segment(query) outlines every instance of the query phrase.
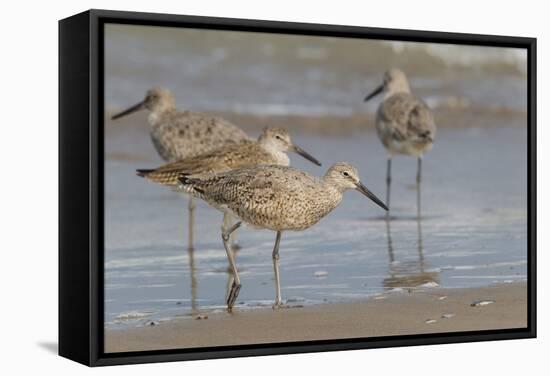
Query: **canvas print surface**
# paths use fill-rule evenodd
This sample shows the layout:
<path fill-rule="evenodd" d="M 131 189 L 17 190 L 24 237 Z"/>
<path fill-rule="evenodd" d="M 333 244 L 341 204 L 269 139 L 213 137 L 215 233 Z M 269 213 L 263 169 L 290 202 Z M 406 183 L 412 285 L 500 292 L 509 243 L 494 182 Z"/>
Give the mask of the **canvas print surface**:
<path fill-rule="evenodd" d="M 191 348 L 519 328 L 527 327 L 527 50 L 520 49 L 165 27 L 106 24 L 104 32 L 105 101 L 104 156 L 104 352 L 120 352 Z"/>

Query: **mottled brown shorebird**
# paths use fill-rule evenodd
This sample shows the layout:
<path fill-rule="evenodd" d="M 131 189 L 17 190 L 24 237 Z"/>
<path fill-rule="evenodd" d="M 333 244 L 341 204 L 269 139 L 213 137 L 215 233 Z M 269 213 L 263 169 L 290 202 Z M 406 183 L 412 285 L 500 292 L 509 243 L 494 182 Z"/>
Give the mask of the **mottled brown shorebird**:
<path fill-rule="evenodd" d="M 334 209 L 341 201 L 344 192 L 349 189 L 357 189 L 387 211 L 385 204 L 381 201 L 361 183 L 356 169 L 347 162 L 340 162 L 332 166 L 321 179 L 292 167 L 268 165 L 237 169 L 215 174 L 205 174 L 179 177 L 180 187 L 190 193 L 222 211 L 227 212 L 240 220 L 222 234 L 222 239 L 233 274 L 233 280 L 227 300 L 228 311 L 231 311 L 241 288 L 240 280 L 233 253 L 228 243 L 231 233 L 238 229 L 243 222 L 254 227 L 276 231 L 276 238 L 272 256 L 275 278 L 276 296 L 273 308 L 282 307 L 279 271 L 279 248 L 282 231 L 300 231 L 311 227 Z"/>
<path fill-rule="evenodd" d="M 431 111 L 424 101 L 412 94 L 405 73 L 398 69 L 391 69 L 385 72 L 383 83 L 364 99 L 367 101 L 384 91 L 384 98 L 377 111 L 376 122 L 377 133 L 387 152 L 386 203 L 390 206 L 391 163 L 393 155 L 400 154 L 417 157 L 417 207 L 418 217 L 420 213 L 420 198 L 422 158 L 424 153 L 432 148 L 436 131 L 436 125 Z"/>
<path fill-rule="evenodd" d="M 250 167 L 260 165 L 289 165 L 289 159 L 286 153 L 290 151 L 298 154 L 320 166 L 320 162 L 304 150 L 293 143 L 290 136 L 286 130 L 281 128 L 268 127 L 263 130 L 257 141 L 244 141 L 238 144 L 224 146 L 206 153 L 164 165 L 155 169 L 143 169 L 137 170 L 137 174 L 149 180 L 163 185 L 178 186 L 178 177 L 182 175 L 186 176 L 207 173 L 221 172 L 237 168 Z M 224 211 L 224 218 L 221 231 L 226 232 L 231 224 L 231 217 L 227 211 Z"/>
<path fill-rule="evenodd" d="M 147 109 L 150 113 L 148 119 L 152 141 L 159 155 L 167 162 L 172 162 L 207 152 L 225 145 L 238 143 L 247 140 L 251 140 L 244 131 L 224 119 L 207 114 L 189 111 L 180 111 L 176 108 L 174 98 L 169 90 L 161 87 L 156 87 L 147 91 L 144 100 L 113 116 L 112 121 L 140 110 Z M 192 248 L 193 242 L 193 229 L 195 205 L 191 197 L 189 203 L 189 247 Z"/>

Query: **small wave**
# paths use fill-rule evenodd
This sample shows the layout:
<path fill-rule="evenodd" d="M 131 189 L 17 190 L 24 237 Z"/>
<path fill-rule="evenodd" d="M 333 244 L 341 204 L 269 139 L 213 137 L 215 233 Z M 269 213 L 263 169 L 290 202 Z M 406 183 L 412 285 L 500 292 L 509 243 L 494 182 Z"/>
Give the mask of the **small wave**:
<path fill-rule="evenodd" d="M 115 317 L 115 322 L 118 321 L 122 321 L 139 320 L 146 317 L 150 316 L 156 312 L 153 311 L 129 311 L 131 312 L 127 312 L 121 313 Z"/>
<path fill-rule="evenodd" d="M 353 109 L 348 106 L 326 105 L 293 104 L 273 103 L 232 103 L 226 108 L 218 108 L 214 109 L 223 111 L 228 110 L 236 113 L 270 116 L 298 115 L 317 116 L 329 115 L 340 116 L 349 116 L 353 115 Z"/>
<path fill-rule="evenodd" d="M 478 46 L 467 46 L 447 44 L 424 43 L 389 41 L 386 42 L 392 49 L 395 54 L 401 54 L 408 51 L 413 51 L 420 52 L 419 59 L 424 59 L 428 56 L 440 59 L 443 63 L 449 67 L 454 67 L 458 66 L 468 69 L 477 69 L 481 66 L 485 68 L 512 67 L 518 72 L 523 74 L 527 74 L 527 50 L 521 49 Z"/>

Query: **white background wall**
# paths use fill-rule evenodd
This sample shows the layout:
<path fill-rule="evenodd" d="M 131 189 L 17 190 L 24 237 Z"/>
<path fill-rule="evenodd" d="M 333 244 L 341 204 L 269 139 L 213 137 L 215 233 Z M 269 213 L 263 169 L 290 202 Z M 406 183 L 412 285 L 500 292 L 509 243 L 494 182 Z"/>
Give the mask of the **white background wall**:
<path fill-rule="evenodd" d="M 543 1 L 490 2 L 465 0 L 452 2 L 436 1 L 329 1 L 273 1 L 207 0 L 193 1 L 95 0 L 97 1 L 40 2 L 6 1 L 2 3 L 1 37 L 0 126 L 0 216 L 2 220 L 0 234 L 0 373 L 4 375 L 41 372 L 75 375 L 95 373 L 139 375 L 143 374 L 258 375 L 308 373 L 312 375 L 332 375 L 344 372 L 361 374 L 486 375 L 517 375 L 544 369 L 548 372 L 548 300 L 549 278 L 547 249 L 550 242 L 548 231 L 550 204 L 549 164 L 550 154 L 543 146 L 550 147 L 547 108 L 550 104 L 548 92 L 550 60 L 548 51 L 550 34 L 548 12 Z M 341 352 L 134 366 L 123 366 L 91 370 L 56 356 L 53 351 L 57 338 L 57 20 L 90 8 L 99 8 L 198 15 L 445 31 L 539 37 L 538 84 L 539 243 L 538 247 L 539 295 L 539 339 L 529 340 Z"/>

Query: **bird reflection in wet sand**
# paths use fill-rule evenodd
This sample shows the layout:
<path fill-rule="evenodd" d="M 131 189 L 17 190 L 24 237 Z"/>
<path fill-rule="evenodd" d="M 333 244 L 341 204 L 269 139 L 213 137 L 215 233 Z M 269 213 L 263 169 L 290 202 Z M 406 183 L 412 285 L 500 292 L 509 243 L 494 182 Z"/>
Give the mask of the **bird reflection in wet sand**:
<path fill-rule="evenodd" d="M 195 249 L 192 247 L 188 247 L 188 261 L 190 280 L 190 285 L 191 307 L 190 316 L 195 317 L 200 316 L 201 312 L 198 305 L 198 287 L 197 270 L 195 260 Z M 232 268 L 229 266 L 222 271 L 227 274 L 226 299 L 230 292 L 233 279 Z M 233 253 L 234 257 L 236 258 L 239 248 L 234 248 Z M 220 269 L 219 272 L 222 272 Z"/>
<path fill-rule="evenodd" d="M 391 233 L 391 222 L 388 218 L 386 221 L 386 227 L 388 244 L 389 266 L 389 276 L 383 280 L 383 284 L 386 289 L 399 288 L 411 289 L 430 283 L 435 283 L 439 284 L 440 279 L 439 272 L 430 271 L 426 271 L 426 264 L 424 255 L 420 209 L 418 209 L 417 228 L 418 241 L 417 242 L 418 260 L 414 261 L 396 262 L 393 243 Z"/>

